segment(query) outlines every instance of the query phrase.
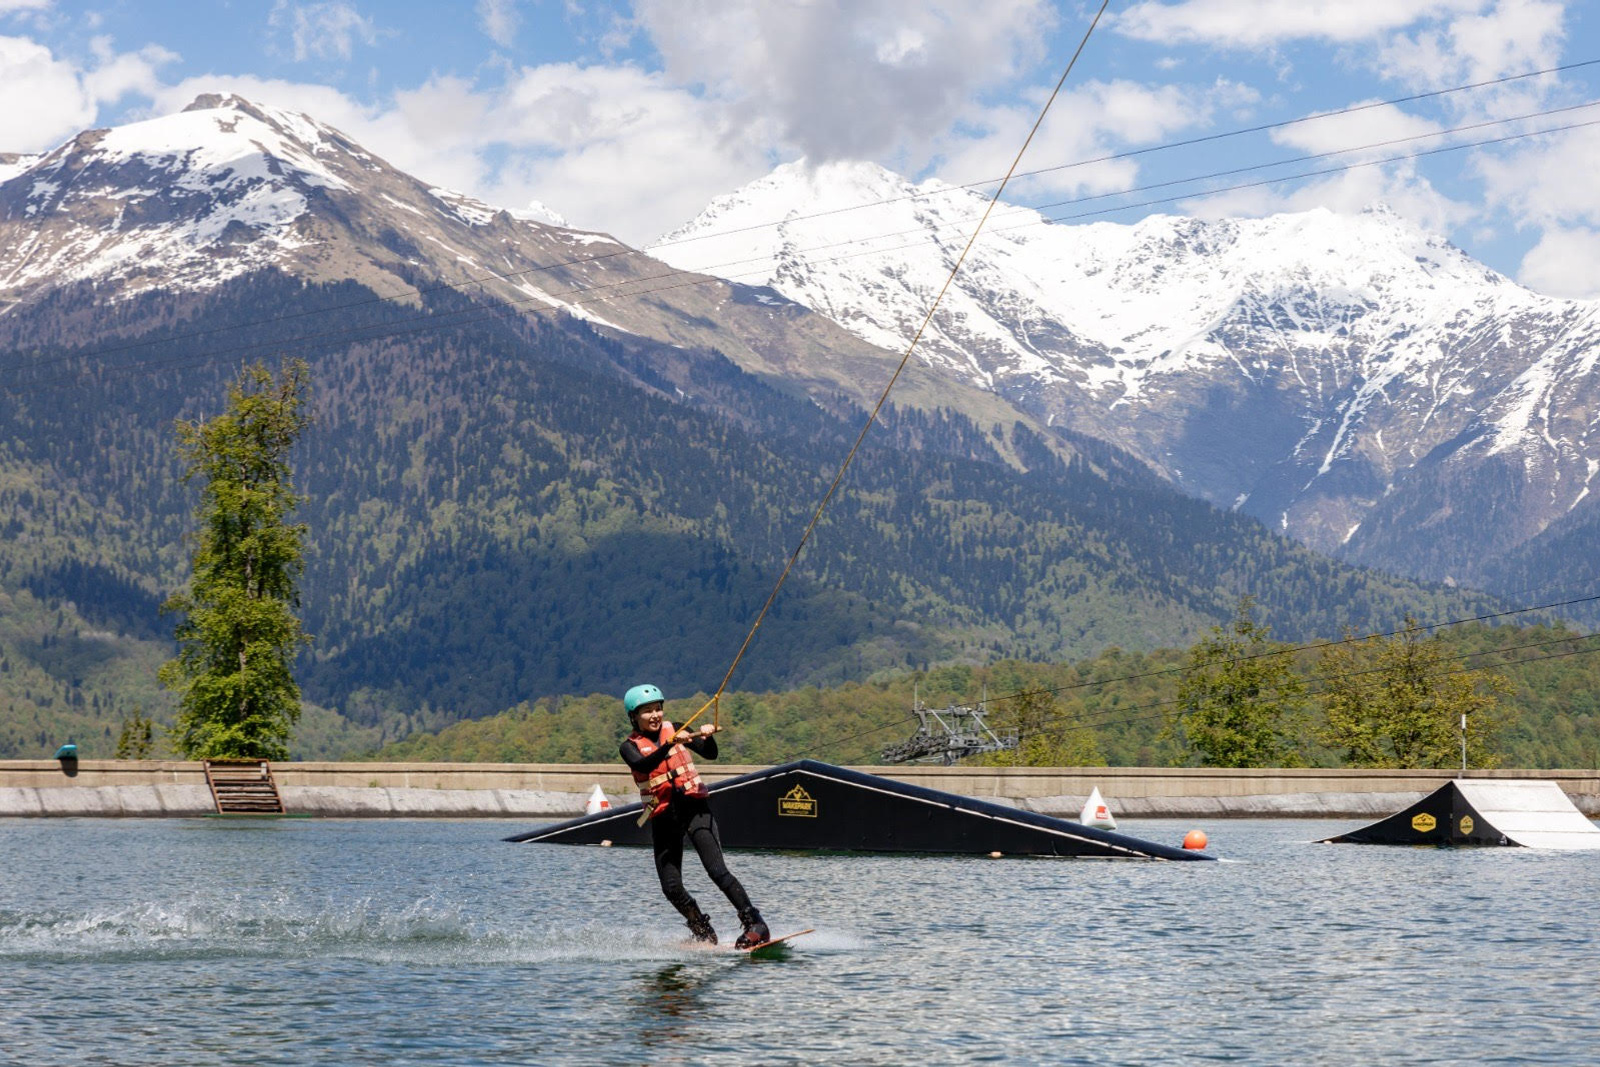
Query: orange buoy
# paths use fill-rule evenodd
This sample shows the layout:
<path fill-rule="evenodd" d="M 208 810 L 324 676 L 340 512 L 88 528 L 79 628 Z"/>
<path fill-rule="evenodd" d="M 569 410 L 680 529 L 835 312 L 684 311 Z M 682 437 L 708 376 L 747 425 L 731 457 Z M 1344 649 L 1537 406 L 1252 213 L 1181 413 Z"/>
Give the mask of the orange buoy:
<path fill-rule="evenodd" d="M 1196 829 L 1188 832 L 1183 839 L 1182 848 L 1190 850 L 1202 850 L 1207 847 L 1208 839 L 1204 831 Z"/>

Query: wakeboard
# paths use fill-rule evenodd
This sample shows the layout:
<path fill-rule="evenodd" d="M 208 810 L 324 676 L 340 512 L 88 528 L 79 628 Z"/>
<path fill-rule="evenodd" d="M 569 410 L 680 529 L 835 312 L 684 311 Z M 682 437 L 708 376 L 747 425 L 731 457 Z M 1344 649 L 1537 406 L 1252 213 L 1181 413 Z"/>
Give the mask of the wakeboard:
<path fill-rule="evenodd" d="M 752 946 L 736 949 L 756 958 L 771 958 L 784 952 L 790 947 L 788 943 L 794 939 L 814 932 L 814 927 L 804 930 L 783 935 Z"/>

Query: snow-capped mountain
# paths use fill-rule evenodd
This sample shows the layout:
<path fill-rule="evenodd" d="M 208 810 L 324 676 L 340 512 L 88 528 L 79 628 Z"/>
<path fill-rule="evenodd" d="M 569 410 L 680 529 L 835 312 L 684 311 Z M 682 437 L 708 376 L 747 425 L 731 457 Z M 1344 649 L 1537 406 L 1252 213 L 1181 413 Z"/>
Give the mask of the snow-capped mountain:
<path fill-rule="evenodd" d="M 349 277 L 399 290 L 423 259 L 442 260 L 464 273 L 527 269 L 533 254 L 620 244 L 602 235 L 559 229 L 559 219 L 542 209 L 510 214 L 450 190 L 431 188 L 396 170 L 340 133 L 307 117 L 229 96 L 206 95 L 181 113 L 110 129 L 87 131 L 41 157 L 14 157 L 0 168 L 0 299 L 10 304 L 45 289 L 91 280 L 113 301 L 149 290 L 203 290 L 269 265 L 309 279 Z M 560 287 L 537 279 L 522 284 L 530 300 L 561 305 Z"/>
<path fill-rule="evenodd" d="M 1592 503 L 1591 484 L 1599 467 L 1600 303 L 1551 299 L 1526 290 L 1379 205 L 1353 217 L 1320 210 L 1265 218 L 1209 221 L 1158 215 L 1133 224 L 1059 225 L 1028 209 L 999 204 L 919 345 L 920 359 L 945 377 L 995 392 L 1025 412 L 1126 446 L 1188 491 L 1257 516 L 1316 547 L 1434 577 L 1475 575 L 1484 556 L 1527 541 L 1553 521 Z M 981 192 L 929 182 L 917 185 L 872 164 L 836 163 L 813 167 L 793 163 L 711 204 L 698 218 L 650 247 L 651 254 L 677 266 L 770 286 L 878 345 L 905 350 L 987 204 Z"/>
<path fill-rule="evenodd" d="M 565 313 L 609 329 L 692 347 L 714 348 L 751 367 L 832 382 L 849 380 L 858 361 L 880 362 L 888 356 L 795 303 L 713 279 L 692 279 L 602 233 L 568 228 L 558 214 L 538 203 L 508 211 L 405 174 L 332 127 L 307 116 L 231 96 L 204 95 L 180 113 L 114 128 L 87 131 L 42 156 L 0 156 L 0 324 L 53 292 L 92 284 L 95 303 L 115 305 L 147 292 L 204 294 L 245 275 L 270 268 L 310 282 L 354 282 L 413 306 L 422 290 L 447 285 L 517 313 Z"/>
<path fill-rule="evenodd" d="M 1353 217 L 1317 212 L 1255 220 L 1148 219 L 1134 226 L 1049 224 L 1032 210 L 998 207 L 918 349 L 932 373 L 906 376 L 895 389 L 897 404 L 954 406 L 988 427 L 1023 421 L 1085 432 L 1127 448 L 1189 492 L 1257 516 L 1317 547 L 1412 574 L 1478 580 L 1499 554 L 1527 549 L 1555 521 L 1567 535 L 1600 517 L 1591 488 L 1600 463 L 1596 432 L 1600 304 L 1549 299 L 1523 289 L 1381 207 Z M 202 96 L 184 113 L 80 135 L 42 156 L 0 155 L 0 334 L 16 340 L 32 309 L 63 293 L 84 331 L 149 328 L 103 309 L 134 306 L 143 294 L 209 294 L 263 270 L 313 282 L 352 282 L 414 307 L 441 283 L 517 313 L 569 313 L 599 328 L 722 353 L 751 371 L 830 396 L 875 397 L 986 206 L 976 191 L 909 182 L 872 165 L 788 166 L 726 198 L 644 254 L 600 233 L 572 229 L 542 204 L 507 211 L 410 176 L 314 118 L 231 97 Z M 330 328 L 306 316 L 305 330 L 325 336 Z"/>

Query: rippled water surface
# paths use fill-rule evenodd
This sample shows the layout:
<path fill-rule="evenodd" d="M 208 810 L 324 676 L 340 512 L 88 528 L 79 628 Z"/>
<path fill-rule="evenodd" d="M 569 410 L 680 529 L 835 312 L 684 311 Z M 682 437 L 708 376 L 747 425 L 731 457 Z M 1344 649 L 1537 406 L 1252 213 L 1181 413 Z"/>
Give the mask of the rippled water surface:
<path fill-rule="evenodd" d="M 1600 1063 L 1600 854 L 1506 849 L 1451 851 L 1309 844 L 1350 822 L 1219 822 L 1208 827 L 1220 864 L 732 853 L 730 860 L 776 931 L 816 927 L 783 961 L 686 948 L 644 851 L 501 843 L 528 822 L 122 820 L 0 820 L 0 1062 L 33 1064 L 770 1063 L 1566 1063 Z M 690 884 L 727 937 L 737 932 L 728 906 L 696 869 Z M 1175 844 L 1189 825 L 1151 820 L 1122 826 L 1134 835 Z"/>

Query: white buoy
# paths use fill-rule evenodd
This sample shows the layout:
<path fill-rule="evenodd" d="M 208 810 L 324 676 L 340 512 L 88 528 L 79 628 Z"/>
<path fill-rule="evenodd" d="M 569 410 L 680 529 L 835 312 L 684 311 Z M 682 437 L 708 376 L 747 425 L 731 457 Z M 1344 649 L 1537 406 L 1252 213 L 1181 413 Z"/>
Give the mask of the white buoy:
<path fill-rule="evenodd" d="M 1080 814 L 1080 824 L 1101 829 L 1112 830 L 1116 829 L 1116 824 L 1098 788 L 1094 787 Z"/>
<path fill-rule="evenodd" d="M 586 808 L 586 814 L 592 814 L 610 808 L 610 803 L 598 784 L 596 784 L 587 801 Z"/>

